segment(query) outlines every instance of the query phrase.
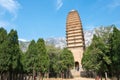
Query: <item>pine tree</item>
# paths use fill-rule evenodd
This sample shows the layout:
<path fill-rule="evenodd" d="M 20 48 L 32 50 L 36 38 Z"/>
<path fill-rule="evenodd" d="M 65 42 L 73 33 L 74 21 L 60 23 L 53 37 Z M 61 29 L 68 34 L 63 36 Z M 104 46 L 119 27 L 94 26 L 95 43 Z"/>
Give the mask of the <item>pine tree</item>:
<path fill-rule="evenodd" d="M 1 80 L 5 79 L 2 77 L 6 77 L 2 75 L 5 74 L 7 71 L 9 67 L 8 65 L 9 61 L 9 59 L 8 61 L 9 57 L 6 52 L 6 47 L 7 49 L 6 45 L 7 46 L 6 42 L 7 36 L 7 32 L 4 28 L 0 28 L 0 74 L 1 72 L 0 76 L 1 74 L 0 80 Z"/>
<path fill-rule="evenodd" d="M 25 55 L 26 59 L 25 57 L 25 64 L 27 73 L 29 74 L 33 73 L 33 80 L 34 80 L 35 72 L 36 67 L 37 63 L 36 57 L 37 58 L 36 44 L 34 40 L 32 40 Z"/>
<path fill-rule="evenodd" d="M 58 74 L 59 76 L 61 69 L 60 71 L 60 66 L 58 66 L 60 61 L 60 59 L 59 59 L 62 49 L 57 48 L 53 45 L 46 45 L 47 53 L 49 56 L 50 62 L 49 69 L 49 73 L 50 77 L 58 77 Z"/>
<path fill-rule="evenodd" d="M 120 65 L 120 30 L 118 30 L 114 25 L 113 29 L 113 33 L 111 35 L 110 42 L 109 40 L 110 44 L 110 55 L 109 55 L 111 59 L 112 62 L 110 66 L 110 73 L 112 74 L 113 78 L 114 76 L 118 78 L 118 80 L 119 80 L 120 67 L 119 63 Z"/>
<path fill-rule="evenodd" d="M 97 72 L 99 76 L 100 74 L 102 77 L 102 74 L 109 71 L 109 70 L 108 68 L 111 63 L 112 63 L 109 55 L 110 54 L 109 49 L 109 42 L 108 44 L 109 40 L 110 36 L 108 36 L 112 33 L 111 29 L 113 28 L 109 27 L 105 27 L 107 28 L 102 27 L 99 29 L 95 31 L 97 31 L 95 35 L 93 37 L 91 45 L 85 50 L 82 60 L 82 64 L 83 68 L 87 70 L 91 70 Z"/>
<path fill-rule="evenodd" d="M 67 79 L 69 76 L 69 72 L 72 67 L 73 69 L 74 63 L 74 58 L 71 51 L 66 48 L 65 47 L 60 55 L 61 67 L 62 72 L 64 72 L 66 76 Z M 67 76 L 67 74 L 68 74 L 68 75 Z"/>
<path fill-rule="evenodd" d="M 9 65 L 10 76 L 10 80 L 14 80 L 15 78 L 11 75 L 16 75 L 18 73 L 18 69 L 20 65 L 19 66 L 20 60 L 20 50 L 19 46 L 18 39 L 17 31 L 12 29 L 8 35 L 7 40 L 7 48 L 6 49 L 8 57 L 9 56 L 8 60 L 9 60 L 8 66 Z"/>
<path fill-rule="evenodd" d="M 43 78 L 45 73 L 48 72 L 49 66 L 49 58 L 47 52 L 46 54 L 46 49 L 44 40 L 40 38 L 39 40 L 38 38 L 37 45 L 37 50 L 38 58 L 37 56 L 38 62 L 37 69 L 40 73 L 43 80 Z"/>

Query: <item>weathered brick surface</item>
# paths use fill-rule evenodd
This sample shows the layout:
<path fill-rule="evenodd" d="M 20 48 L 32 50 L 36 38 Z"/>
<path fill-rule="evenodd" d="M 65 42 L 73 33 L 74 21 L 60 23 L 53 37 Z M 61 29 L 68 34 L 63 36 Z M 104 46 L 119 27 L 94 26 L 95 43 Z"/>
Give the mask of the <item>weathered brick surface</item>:
<path fill-rule="evenodd" d="M 74 11 L 69 12 L 68 17 L 67 15 L 66 28 L 66 36 L 67 46 L 70 51 L 71 49 L 71 51 L 73 54 L 75 62 L 78 62 L 79 64 L 79 69 L 81 69 L 81 61 L 83 54 L 85 46 L 84 43 L 84 36 L 83 32 L 82 25 L 78 12 L 74 10 Z M 78 73 L 80 73 L 79 71 Z M 73 74 L 74 76 L 74 73 Z"/>

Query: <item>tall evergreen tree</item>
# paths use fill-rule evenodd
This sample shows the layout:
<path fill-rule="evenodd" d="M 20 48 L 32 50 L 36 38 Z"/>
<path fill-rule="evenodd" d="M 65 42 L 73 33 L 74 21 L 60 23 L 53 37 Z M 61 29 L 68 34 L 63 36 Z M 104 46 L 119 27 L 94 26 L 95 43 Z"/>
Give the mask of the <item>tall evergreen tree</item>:
<path fill-rule="evenodd" d="M 47 53 L 49 56 L 50 61 L 49 70 L 49 74 L 50 76 L 48 77 L 59 77 L 60 71 L 60 66 L 58 66 L 60 61 L 60 59 L 59 59 L 62 49 L 57 48 L 53 45 L 46 45 Z"/>
<path fill-rule="evenodd" d="M 38 55 L 37 54 L 36 48 L 36 44 L 34 40 L 32 40 L 25 55 L 26 55 L 25 58 L 26 56 L 25 60 L 25 64 L 27 73 L 29 73 L 29 74 L 33 73 L 33 78 L 34 80 L 36 66 L 37 64 L 37 60 L 36 59 Z"/>
<path fill-rule="evenodd" d="M 109 54 L 110 54 L 109 51 L 109 40 L 110 36 L 108 36 L 112 33 L 112 29 L 111 27 L 107 27 L 105 28 L 101 28 L 97 30 L 95 31 L 97 31 L 92 40 L 92 42 L 90 46 L 88 47 L 84 53 L 84 55 L 82 61 L 83 68 L 87 69 L 85 70 L 90 70 L 95 71 L 100 74 L 105 73 L 107 70 L 107 72 L 109 71 L 108 68 L 111 63 L 111 60 Z"/>
<path fill-rule="evenodd" d="M 62 72 L 66 73 L 65 74 L 65 77 L 69 77 L 69 72 L 72 67 L 73 69 L 74 63 L 74 58 L 71 51 L 66 48 L 65 47 L 60 55 L 60 59 L 61 65 L 60 64 Z M 68 75 L 67 76 L 67 74 L 68 74 Z"/>
<path fill-rule="evenodd" d="M 110 72 L 114 78 L 115 75 L 118 79 L 119 80 L 120 70 L 120 30 L 119 30 L 114 26 L 112 35 L 111 36 L 109 43 L 110 41 L 110 52 L 109 56 L 110 56 L 112 62 L 110 66 Z"/>
<path fill-rule="evenodd" d="M 8 59 L 9 57 L 6 52 L 6 47 L 7 49 L 6 45 L 7 46 L 6 42 L 7 36 L 7 32 L 4 28 L 0 28 L 0 76 L 1 74 L 0 80 L 1 80 L 5 79 L 2 77 L 5 77 L 1 75 L 6 73 L 8 69 L 8 65 L 9 61 Z"/>
<path fill-rule="evenodd" d="M 38 62 L 37 69 L 40 73 L 43 80 L 43 78 L 45 73 L 48 72 L 49 68 L 49 57 L 47 53 L 46 54 L 46 49 L 44 40 L 40 38 L 39 40 L 38 38 L 37 45 L 37 50 L 38 58 L 36 59 L 40 60 Z"/>
<path fill-rule="evenodd" d="M 11 76 L 13 75 L 17 73 L 18 73 L 18 69 L 20 65 L 19 66 L 20 60 L 20 51 L 18 39 L 17 31 L 12 29 L 8 35 L 7 40 L 7 49 L 6 50 L 9 56 L 8 60 L 9 58 L 9 64 L 8 62 L 10 74 L 10 80 L 14 80 L 15 79 Z"/>
<path fill-rule="evenodd" d="M 6 40 L 7 36 L 7 31 L 3 28 L 1 26 L 0 31 L 0 44 L 1 44 Z"/>

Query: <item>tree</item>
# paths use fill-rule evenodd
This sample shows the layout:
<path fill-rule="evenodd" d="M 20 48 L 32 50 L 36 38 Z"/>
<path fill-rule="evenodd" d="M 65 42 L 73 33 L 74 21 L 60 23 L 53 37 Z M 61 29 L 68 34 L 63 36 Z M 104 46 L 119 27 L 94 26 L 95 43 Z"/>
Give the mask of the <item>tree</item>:
<path fill-rule="evenodd" d="M 61 51 L 61 49 L 57 48 L 53 45 L 46 45 L 47 53 L 49 56 L 50 62 L 49 69 L 49 73 L 50 77 L 58 77 L 60 73 L 60 66 L 58 66 L 59 64 L 59 60 L 60 62 L 59 58 Z"/>
<path fill-rule="evenodd" d="M 120 73 L 119 75 L 120 71 L 119 68 L 120 70 L 120 64 L 119 66 L 120 62 L 120 30 L 119 30 L 113 25 L 114 26 L 113 29 L 113 33 L 112 33 L 109 41 L 110 47 L 110 54 L 109 55 L 112 62 L 110 65 L 110 72 L 113 77 L 115 77 L 113 76 L 117 77 L 117 80 L 119 80 L 119 77 Z"/>
<path fill-rule="evenodd" d="M 6 44 L 7 46 L 6 42 L 7 36 L 7 32 L 4 28 L 0 28 L 0 75 L 1 75 L 0 80 L 1 80 L 5 79 L 2 77 L 5 77 L 1 74 L 4 74 L 7 72 L 8 68 L 8 61 L 9 63 L 8 59 L 9 57 L 6 52 L 6 47 L 7 49 Z"/>
<path fill-rule="evenodd" d="M 1 44 L 6 40 L 7 36 L 7 32 L 4 28 L 0 28 L 0 44 Z"/>
<path fill-rule="evenodd" d="M 43 80 L 43 78 L 45 73 L 48 72 L 49 68 L 49 58 L 47 52 L 46 54 L 46 49 L 44 40 L 40 38 L 39 40 L 38 38 L 37 45 L 37 49 L 38 59 L 37 57 L 38 61 L 37 69 L 40 73 Z"/>
<path fill-rule="evenodd" d="M 102 27 L 98 29 L 97 28 L 96 33 L 93 37 L 91 45 L 87 48 L 83 56 L 82 62 L 83 68 L 85 68 L 87 70 L 91 70 L 96 72 L 100 75 L 102 76 L 102 73 L 105 73 L 107 70 L 107 72 L 109 71 L 108 68 L 111 63 L 111 60 L 109 54 L 110 54 L 109 49 L 109 42 L 110 34 L 112 33 L 112 29 L 113 28 L 109 27 L 104 28 Z"/>
<path fill-rule="evenodd" d="M 66 48 L 65 47 L 60 55 L 60 61 L 61 71 L 65 73 L 67 79 L 67 77 L 69 76 L 69 72 L 72 67 L 73 69 L 74 63 L 74 58 L 71 51 Z M 68 74 L 68 76 L 66 75 Z"/>
<path fill-rule="evenodd" d="M 37 58 L 37 50 L 36 52 L 37 48 L 36 50 L 36 44 L 34 40 L 32 40 L 25 55 L 25 64 L 27 73 L 29 74 L 33 73 L 33 80 L 34 80 L 35 72 L 36 67 L 37 63 L 36 56 Z"/>
<path fill-rule="evenodd" d="M 83 56 L 82 62 L 83 68 L 88 69 L 86 70 L 91 70 L 99 72 L 100 69 L 103 62 L 102 60 L 103 60 L 104 53 L 102 52 L 100 48 L 102 45 L 100 42 L 101 41 L 100 38 L 99 38 L 95 35 L 94 35 L 91 45 L 87 48 Z"/>
<path fill-rule="evenodd" d="M 20 50 L 19 46 L 18 39 L 17 31 L 16 31 L 12 29 L 8 35 L 7 38 L 7 48 L 6 49 L 8 57 L 9 55 L 8 59 L 9 63 L 8 63 L 10 75 L 10 80 L 14 80 L 13 79 L 15 80 L 13 76 L 12 78 L 12 76 L 17 74 L 18 73 L 18 69 L 20 65 L 19 66 L 20 60 Z"/>

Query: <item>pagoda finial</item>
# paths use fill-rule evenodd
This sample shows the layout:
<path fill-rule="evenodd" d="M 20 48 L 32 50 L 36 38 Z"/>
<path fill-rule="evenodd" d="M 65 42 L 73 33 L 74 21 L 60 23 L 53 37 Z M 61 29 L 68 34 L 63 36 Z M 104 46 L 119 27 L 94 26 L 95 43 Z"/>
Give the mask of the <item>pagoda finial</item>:
<path fill-rule="evenodd" d="M 73 12 L 77 10 L 73 9 L 69 12 Z"/>

